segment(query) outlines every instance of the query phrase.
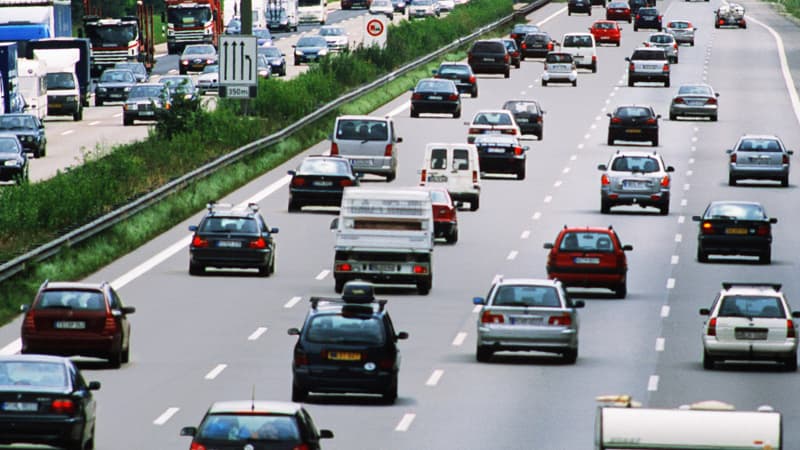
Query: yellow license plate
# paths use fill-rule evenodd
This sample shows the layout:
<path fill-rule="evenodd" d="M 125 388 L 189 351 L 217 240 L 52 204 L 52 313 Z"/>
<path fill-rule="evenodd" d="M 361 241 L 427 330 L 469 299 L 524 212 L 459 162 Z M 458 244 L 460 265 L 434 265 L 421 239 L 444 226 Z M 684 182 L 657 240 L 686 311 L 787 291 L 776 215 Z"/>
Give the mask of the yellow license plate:
<path fill-rule="evenodd" d="M 633 134 L 640 133 L 643 131 L 639 129 L 627 129 L 626 132 L 629 133 Z"/>
<path fill-rule="evenodd" d="M 55 108 L 60 108 L 62 105 L 59 103 L 55 103 L 52 102 L 48 103 L 49 106 Z"/>
<path fill-rule="evenodd" d="M 332 360 L 347 361 L 359 361 L 361 358 L 361 354 L 357 352 L 328 352 L 328 359 Z"/>
<path fill-rule="evenodd" d="M 745 228 L 726 228 L 726 234 L 743 235 L 747 234 L 749 229 Z"/>

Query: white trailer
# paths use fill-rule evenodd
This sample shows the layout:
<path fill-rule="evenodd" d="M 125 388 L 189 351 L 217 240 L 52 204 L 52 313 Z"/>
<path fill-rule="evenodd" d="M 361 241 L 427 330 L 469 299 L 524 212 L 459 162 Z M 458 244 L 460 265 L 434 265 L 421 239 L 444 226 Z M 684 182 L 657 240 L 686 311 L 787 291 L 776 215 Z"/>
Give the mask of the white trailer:
<path fill-rule="evenodd" d="M 36 116 L 40 119 L 47 115 L 47 84 L 46 80 L 47 72 L 47 66 L 46 62 L 38 59 L 31 59 L 19 58 L 17 62 L 18 66 L 19 91 L 25 100 L 26 106 L 25 111 Z"/>
<path fill-rule="evenodd" d="M 47 65 L 47 95 L 48 99 L 47 110 L 47 115 L 72 115 L 75 122 L 82 120 L 82 111 L 80 86 L 76 71 L 75 65 L 80 59 L 80 50 L 76 48 L 69 48 L 65 49 L 34 49 L 34 58 L 44 61 Z"/>

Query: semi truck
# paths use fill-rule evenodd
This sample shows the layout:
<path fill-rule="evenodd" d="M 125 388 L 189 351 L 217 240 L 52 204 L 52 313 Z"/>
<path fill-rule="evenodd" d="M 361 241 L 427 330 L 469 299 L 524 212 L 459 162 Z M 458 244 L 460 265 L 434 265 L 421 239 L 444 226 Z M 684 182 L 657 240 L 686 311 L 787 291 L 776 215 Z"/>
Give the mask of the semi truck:
<path fill-rule="evenodd" d="M 167 44 L 168 54 L 180 53 L 187 44 L 211 44 L 218 47 L 218 39 L 224 29 L 224 21 L 222 6 L 219 0 L 166 0 Z"/>
<path fill-rule="evenodd" d="M 14 42 L 9 43 L 0 43 L 0 77 L 2 77 L 2 84 L 4 95 L 2 100 L 3 104 L 3 108 L 6 113 L 18 113 L 23 111 L 24 103 L 18 88 L 19 84 L 17 64 L 18 52 L 17 44 Z"/>
<path fill-rule="evenodd" d="M 72 31 L 71 0 L 0 0 L 0 42 L 19 42 L 37 39 L 60 37 L 72 37 Z"/>
<path fill-rule="evenodd" d="M 91 71 L 92 77 L 98 77 L 106 68 L 112 68 L 117 62 L 142 62 L 148 71 L 152 70 L 155 63 L 152 6 L 145 6 L 141 3 L 137 8 L 137 15 L 118 18 L 108 18 L 102 19 L 98 16 L 83 16 L 84 34 L 91 41 Z"/>
<path fill-rule="evenodd" d="M 35 52 L 38 50 L 62 50 L 66 53 L 73 54 L 72 50 L 77 50 L 78 54 L 78 58 L 74 64 L 74 70 L 78 81 L 80 93 L 80 102 L 82 106 L 89 106 L 89 101 L 91 94 L 90 60 L 91 50 L 91 45 L 89 39 L 83 38 L 54 38 L 52 39 L 43 39 L 26 42 L 24 46 L 24 52 L 20 52 L 28 59 L 36 59 Z M 47 58 L 37 58 L 44 60 L 48 65 L 48 70 L 50 70 L 50 60 L 56 58 L 57 52 L 52 52 L 47 54 Z M 59 59 L 58 63 L 63 66 Z"/>

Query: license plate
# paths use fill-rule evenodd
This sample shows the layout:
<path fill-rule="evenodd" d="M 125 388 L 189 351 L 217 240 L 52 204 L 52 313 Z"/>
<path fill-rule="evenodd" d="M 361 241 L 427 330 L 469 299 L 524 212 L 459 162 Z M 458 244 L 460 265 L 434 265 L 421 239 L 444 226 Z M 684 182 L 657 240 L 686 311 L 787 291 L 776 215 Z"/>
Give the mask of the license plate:
<path fill-rule="evenodd" d="M 139 114 L 143 116 L 152 116 L 154 115 L 154 111 L 141 111 Z"/>
<path fill-rule="evenodd" d="M 50 107 L 54 108 L 58 108 L 62 107 L 62 104 L 60 103 L 49 102 L 48 105 Z"/>
<path fill-rule="evenodd" d="M 122 96 L 122 94 L 110 94 L 109 97 L 112 98 L 121 98 Z"/>
<path fill-rule="evenodd" d="M 429 96 L 428 98 L 431 100 L 441 100 L 444 98 L 441 96 Z"/>
<path fill-rule="evenodd" d="M 352 165 L 355 166 L 371 166 L 373 165 L 373 161 L 369 159 L 355 159 L 357 160 L 352 160 Z"/>
<path fill-rule="evenodd" d="M 525 123 L 529 122 L 529 119 L 526 117 L 519 117 L 521 118 L 516 118 L 516 122 L 519 123 Z"/>
<path fill-rule="evenodd" d="M 565 72 L 570 70 L 571 69 L 569 66 L 565 65 L 554 65 L 550 67 L 551 72 L 552 71 L 559 72 Z"/>
<path fill-rule="evenodd" d="M 332 181 L 314 181 L 313 184 L 314 186 L 323 187 L 329 187 L 333 185 Z"/>
<path fill-rule="evenodd" d="M 83 321 L 56 321 L 54 324 L 54 328 L 59 329 L 85 329 L 87 324 Z"/>
<path fill-rule="evenodd" d="M 659 66 L 655 65 L 644 65 L 643 68 L 647 70 L 655 70 L 659 68 Z"/>
<path fill-rule="evenodd" d="M 705 101 L 690 101 L 686 103 L 690 106 L 701 106 L 705 104 Z"/>
<path fill-rule="evenodd" d="M 543 319 L 540 317 L 510 317 L 509 320 L 511 325 L 537 325 L 542 323 Z"/>
<path fill-rule="evenodd" d="M 739 235 L 745 235 L 749 232 L 747 228 L 726 228 L 725 232 L 726 234 Z"/>
<path fill-rule="evenodd" d="M 359 361 L 361 358 L 361 354 L 357 352 L 327 352 L 328 359 L 332 360 L 345 361 Z"/>
<path fill-rule="evenodd" d="M 623 180 L 622 187 L 625 189 L 644 189 L 648 187 L 648 183 L 644 181 L 627 180 Z"/>
<path fill-rule="evenodd" d="M 486 149 L 487 153 L 501 153 L 499 154 L 505 153 L 505 149 L 501 148 L 490 148 Z"/>
<path fill-rule="evenodd" d="M 577 61 L 578 60 L 582 60 L 584 57 L 581 55 L 575 55 L 574 54 L 573 59 Z"/>
<path fill-rule="evenodd" d="M 767 330 L 735 330 L 735 338 L 743 340 L 767 340 Z"/>
<path fill-rule="evenodd" d="M 496 60 L 493 58 L 483 58 L 483 61 L 488 62 L 493 62 Z"/>
<path fill-rule="evenodd" d="M 369 266 L 370 270 L 384 272 L 394 272 L 396 268 L 397 267 L 393 264 L 370 264 Z"/>
<path fill-rule="evenodd" d="M 242 244 L 240 241 L 221 240 L 217 242 L 217 247 L 224 248 L 241 248 Z"/>
<path fill-rule="evenodd" d="M 430 174 L 432 175 L 428 175 L 427 180 L 429 182 L 447 182 L 449 178 L 445 175 L 437 174 Z"/>
<path fill-rule="evenodd" d="M 640 129 L 628 129 L 627 128 L 626 133 L 633 134 L 637 134 L 642 132 L 642 130 Z"/>
<path fill-rule="evenodd" d="M 38 404 L 34 402 L 3 402 L 3 411 L 26 412 L 34 412 L 38 410 Z"/>
<path fill-rule="evenodd" d="M 576 264 L 598 264 L 600 263 L 600 259 L 598 258 L 584 257 L 577 257 L 573 259 Z"/>

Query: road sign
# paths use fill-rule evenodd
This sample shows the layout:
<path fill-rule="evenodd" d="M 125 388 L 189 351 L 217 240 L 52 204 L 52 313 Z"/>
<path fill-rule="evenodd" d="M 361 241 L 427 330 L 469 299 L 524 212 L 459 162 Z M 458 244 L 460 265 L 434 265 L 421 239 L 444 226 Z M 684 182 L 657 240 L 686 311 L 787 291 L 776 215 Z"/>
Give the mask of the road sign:
<path fill-rule="evenodd" d="M 221 97 L 231 97 L 242 98 L 255 97 L 258 83 L 257 56 L 257 42 L 255 36 L 241 35 L 220 36 L 218 52 L 219 52 L 219 93 Z"/>
<path fill-rule="evenodd" d="M 373 45 L 377 45 L 384 48 L 386 42 L 387 28 L 386 19 L 382 16 L 369 16 L 365 15 L 366 19 L 365 20 L 364 46 L 368 47 Z"/>

